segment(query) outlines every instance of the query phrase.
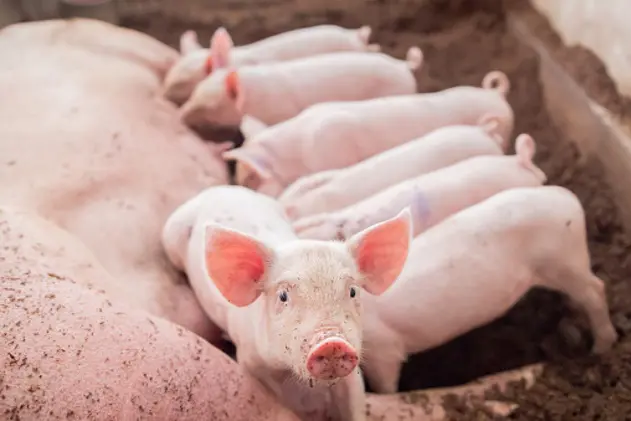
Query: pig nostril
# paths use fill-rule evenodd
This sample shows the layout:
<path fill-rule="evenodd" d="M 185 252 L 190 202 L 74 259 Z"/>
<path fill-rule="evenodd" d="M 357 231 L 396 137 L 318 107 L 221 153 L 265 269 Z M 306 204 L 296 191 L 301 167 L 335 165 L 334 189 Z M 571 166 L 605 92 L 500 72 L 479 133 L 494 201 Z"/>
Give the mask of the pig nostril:
<path fill-rule="evenodd" d="M 323 356 L 317 356 L 316 359 L 317 362 L 323 362 L 325 359 L 325 357 Z"/>

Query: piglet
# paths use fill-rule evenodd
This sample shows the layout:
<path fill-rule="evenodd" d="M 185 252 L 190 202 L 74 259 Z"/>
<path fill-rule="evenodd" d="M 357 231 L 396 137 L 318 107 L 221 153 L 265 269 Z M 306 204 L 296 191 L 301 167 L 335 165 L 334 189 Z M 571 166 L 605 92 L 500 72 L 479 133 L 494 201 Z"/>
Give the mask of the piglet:
<path fill-rule="evenodd" d="M 277 196 L 288 186 L 300 177 L 322 171 L 347 167 L 442 127 L 453 125 L 477 125 L 486 120 L 494 118 L 499 122 L 497 132 L 506 143 L 513 129 L 513 112 L 505 97 L 509 87 L 509 81 L 503 73 L 496 71 L 486 74 L 481 87 L 461 86 L 434 93 L 393 96 L 363 101 L 335 102 L 315 105 L 294 118 L 261 131 L 246 141 L 242 147 L 223 153 L 224 159 L 237 161 L 237 183 L 272 196 Z"/>
<path fill-rule="evenodd" d="M 248 114 L 267 125 L 276 124 L 293 117 L 313 104 L 330 101 L 350 101 L 370 99 L 386 96 L 416 93 L 416 81 L 413 71 L 421 67 L 422 55 L 420 48 L 411 47 L 406 61 L 396 59 L 383 53 L 349 52 L 339 52 L 286 61 L 247 66 L 236 69 L 221 69 L 214 72 L 196 87 L 190 98 L 181 109 L 183 122 L 191 126 L 238 126 L 243 114 Z"/>
<path fill-rule="evenodd" d="M 402 181 L 428 173 L 474 156 L 485 155 L 501 155 L 503 139 L 496 131 L 498 124 L 498 120 L 494 119 L 481 126 L 449 126 L 438 129 L 422 137 L 376 155 L 345 169 L 323 171 L 300 178 L 283 192 L 279 198 L 291 220 L 315 214 L 334 211 L 349 206 Z"/>
<path fill-rule="evenodd" d="M 239 128 L 241 132 L 244 137 L 244 141 L 247 141 L 265 129 L 269 126 L 259 120 L 247 114 L 243 115 Z"/>
<path fill-rule="evenodd" d="M 364 371 L 372 388 L 381 393 L 396 392 L 401 364 L 409 354 L 420 352 L 442 344 L 464 333 L 502 316 L 532 287 L 542 287 L 564 293 L 587 314 L 594 338 L 593 352 L 600 353 L 607 351 L 618 338 L 610 320 L 603 282 L 591 272 L 583 209 L 578 199 L 567 189 L 556 186 L 518 188 L 507 190 L 452 216 L 414 239 L 407 264 L 397 282 L 379 298 L 364 294 Z"/>
<path fill-rule="evenodd" d="M 231 67 L 235 68 L 267 62 L 283 61 L 339 51 L 380 51 L 380 46 L 376 44 L 369 45 L 369 40 L 372 30 L 370 26 L 363 26 L 358 29 L 348 29 L 334 25 L 320 25 L 294 30 L 275 35 L 250 44 L 235 47 L 232 38 L 226 29 L 221 27 L 216 30 L 210 41 L 210 49 L 203 48 L 199 42 L 197 33 L 189 30 L 183 33 L 180 38 L 181 57 L 168 72 L 163 85 L 164 94 L 166 98 L 178 104 L 184 103 L 192 93 L 196 85 L 216 69 Z"/>
<path fill-rule="evenodd" d="M 304 420 L 365 421 L 365 392 L 358 366 L 362 351 L 361 298 L 364 288 L 368 294 L 380 295 L 389 288 L 404 267 L 411 238 L 411 218 L 409 210 L 367 229 L 345 242 L 328 242 L 297 239 L 279 203 L 273 199 L 240 186 L 224 186 L 209 188 L 176 210 L 167 221 L 163 234 L 163 243 L 172 262 L 186 269 L 191 285 L 208 316 L 224 330 L 236 345 L 238 362 L 262 382 Z"/>
<path fill-rule="evenodd" d="M 394 216 L 407 206 L 412 209 L 414 237 L 453 214 L 488 198 L 499 192 L 510 188 L 542 185 L 546 180 L 546 175 L 532 161 L 535 151 L 535 141 L 527 134 L 522 134 L 516 138 L 516 155 L 485 155 L 473 157 L 424 175 L 404 181 L 362 201 L 335 212 L 326 212 L 301 218 L 292 225 L 301 238 L 328 240 L 347 238 L 371 225 Z"/>

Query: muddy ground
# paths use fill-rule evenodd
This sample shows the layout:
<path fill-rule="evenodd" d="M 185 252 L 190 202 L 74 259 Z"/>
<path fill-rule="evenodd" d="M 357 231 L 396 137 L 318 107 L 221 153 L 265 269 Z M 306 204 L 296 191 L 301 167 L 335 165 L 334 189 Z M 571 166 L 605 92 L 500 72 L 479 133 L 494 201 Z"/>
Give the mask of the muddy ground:
<path fill-rule="evenodd" d="M 549 183 L 566 186 L 578 195 L 586 209 L 593 270 L 606 282 L 613 320 L 621 336 L 621 341 L 612 352 L 602 358 L 589 356 L 591 337 L 582 316 L 571 312 L 562 296 L 546 291 L 533 291 L 502 319 L 474 331 L 443 346 L 412 358 L 404 369 L 400 389 L 406 390 L 459 384 L 480 376 L 538 361 L 550 362 L 543 377 L 533 389 L 516 397 L 521 407 L 509 418 L 516 420 L 582 420 L 619 421 L 631 418 L 631 341 L 627 338 L 631 328 L 631 261 L 629 257 L 630 239 L 624 232 L 610 192 L 602 177 L 602 163 L 594 160 L 583 162 L 567 137 L 553 124 L 546 109 L 538 81 L 538 60 L 534 53 L 512 36 L 505 25 L 503 3 L 499 1 L 454 1 L 425 1 L 423 7 L 406 16 L 385 20 L 386 24 L 376 26 L 375 38 L 391 54 L 402 58 L 410 45 L 419 45 L 423 50 L 426 62 L 418 79 L 421 92 L 431 92 L 462 84 L 479 85 L 487 71 L 498 69 L 507 73 L 512 84 L 509 100 L 516 114 L 516 133 L 529 132 L 538 143 L 537 162 L 549 176 Z M 601 63 L 584 49 L 564 47 L 543 18 L 533 15 L 532 22 L 553 49 L 555 56 L 586 89 L 593 98 L 619 115 L 629 115 L 629 102 L 618 96 Z M 216 26 L 175 20 L 162 15 L 153 15 L 124 21 L 125 25 L 146 32 L 175 47 L 184 29 L 196 29 L 206 43 Z M 299 14 L 289 23 L 278 25 L 279 17 L 260 12 L 255 25 L 245 19 L 242 24 L 229 27 L 238 43 L 247 42 L 291 28 L 317 23 L 307 14 Z M 362 22 L 361 9 L 350 13 L 322 13 L 328 22 L 353 27 Z M 468 413 L 458 416 L 458 420 L 485 420 L 489 415 Z M 387 15 L 392 3 L 383 1 L 371 4 L 372 12 L 380 6 Z"/>

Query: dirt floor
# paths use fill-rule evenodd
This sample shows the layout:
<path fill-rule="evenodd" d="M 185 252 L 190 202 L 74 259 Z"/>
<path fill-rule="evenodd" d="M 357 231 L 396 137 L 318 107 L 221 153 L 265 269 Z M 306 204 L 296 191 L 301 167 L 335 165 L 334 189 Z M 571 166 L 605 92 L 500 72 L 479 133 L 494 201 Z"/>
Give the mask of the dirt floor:
<path fill-rule="evenodd" d="M 400 386 L 404 390 L 453 385 L 487 374 L 542 360 L 550 362 L 543 377 L 533 389 L 516 397 L 521 407 L 509 418 L 516 420 L 582 420 L 619 421 L 631 418 L 631 341 L 627 339 L 631 328 L 631 279 L 630 240 L 624 233 L 610 192 L 602 177 L 602 162 L 578 162 L 578 151 L 550 120 L 537 78 L 538 64 L 536 56 L 509 33 L 504 22 L 502 3 L 498 1 L 426 1 L 420 10 L 376 28 L 375 38 L 391 54 L 402 58 L 410 45 L 419 45 L 423 50 L 426 61 L 418 80 L 423 93 L 463 84 L 478 85 L 489 70 L 499 69 L 507 73 L 512 84 L 509 100 L 516 114 L 516 133 L 529 132 L 538 143 L 537 162 L 548 175 L 551 183 L 566 186 L 578 195 L 586 209 L 593 270 L 606 281 L 614 323 L 621 334 L 621 341 L 611 353 L 601 358 L 589 356 L 591 337 L 582 316 L 571 312 L 560 295 L 544 291 L 533 291 L 502 319 L 474 331 L 443 346 L 412 358 L 405 367 Z M 583 85 L 594 99 L 620 115 L 629 115 L 629 102 L 619 98 L 603 67 L 594 56 L 582 49 L 563 47 L 543 19 L 535 16 L 534 21 L 542 35 L 554 46 L 554 54 Z M 215 27 L 170 20 L 160 15 L 124 21 L 127 26 L 145 31 L 174 46 L 185 29 L 198 29 L 202 40 L 208 40 Z M 279 27 L 271 20 L 258 21 L 256 25 L 245 24 L 230 28 L 238 42 L 248 42 L 276 32 L 313 23 L 297 17 L 289 26 Z M 330 13 L 329 22 L 353 27 L 362 20 L 361 14 Z M 489 416 L 481 413 L 455 415 L 456 420 L 486 420 Z M 391 2 L 380 2 L 385 14 Z"/>

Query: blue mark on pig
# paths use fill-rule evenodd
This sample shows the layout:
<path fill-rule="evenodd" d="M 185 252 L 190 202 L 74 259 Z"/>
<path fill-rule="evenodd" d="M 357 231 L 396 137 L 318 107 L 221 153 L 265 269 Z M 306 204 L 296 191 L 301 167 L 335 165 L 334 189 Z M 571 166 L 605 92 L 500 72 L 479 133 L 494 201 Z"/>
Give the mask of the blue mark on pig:
<path fill-rule="evenodd" d="M 426 222 L 429 218 L 431 214 L 431 210 L 429 200 L 426 194 L 422 190 L 415 186 L 412 196 L 411 209 L 412 215 L 415 221 Z"/>
<path fill-rule="evenodd" d="M 252 163 L 258 167 L 264 170 L 268 170 L 270 169 L 267 161 L 265 158 L 255 155 L 251 157 L 251 159 Z"/>

